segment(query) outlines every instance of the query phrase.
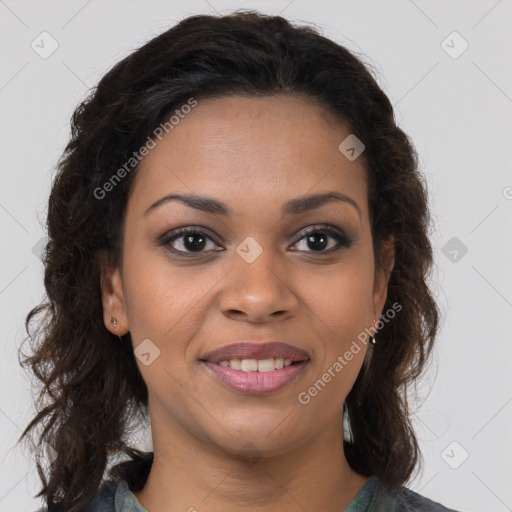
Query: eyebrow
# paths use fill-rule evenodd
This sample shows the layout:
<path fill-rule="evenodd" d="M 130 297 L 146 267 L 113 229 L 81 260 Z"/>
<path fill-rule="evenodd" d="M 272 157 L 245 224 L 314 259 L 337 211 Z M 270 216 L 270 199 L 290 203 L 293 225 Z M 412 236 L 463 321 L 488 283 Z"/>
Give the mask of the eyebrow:
<path fill-rule="evenodd" d="M 319 208 L 329 202 L 336 200 L 352 205 L 356 210 L 361 220 L 361 210 L 355 201 L 350 197 L 345 194 L 335 191 L 323 192 L 325 193 L 311 194 L 290 200 L 285 203 L 282 208 L 282 214 L 295 215 L 301 214 Z M 232 215 L 232 210 L 224 203 L 213 198 L 205 197 L 192 194 L 169 194 L 156 201 L 148 207 L 144 214 L 147 215 L 160 206 L 170 201 L 176 200 L 181 202 L 188 206 L 207 213 L 228 217 Z"/>

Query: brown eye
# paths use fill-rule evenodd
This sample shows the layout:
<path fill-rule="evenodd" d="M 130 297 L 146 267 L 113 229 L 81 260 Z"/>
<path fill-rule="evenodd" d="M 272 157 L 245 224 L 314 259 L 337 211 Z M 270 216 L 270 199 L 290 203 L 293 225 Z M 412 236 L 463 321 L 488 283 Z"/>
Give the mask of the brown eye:
<path fill-rule="evenodd" d="M 296 249 L 294 250 L 309 252 L 329 253 L 344 247 L 348 248 L 353 243 L 341 230 L 328 226 L 316 227 L 305 232 L 303 231 L 300 239 L 295 245 L 302 243 L 302 248 Z"/>
<path fill-rule="evenodd" d="M 161 240 L 159 244 L 167 247 L 173 252 L 181 254 L 187 254 L 200 253 L 219 250 L 218 247 L 210 236 L 203 231 L 193 228 L 180 228 L 180 229 L 170 233 Z M 211 247 L 208 249 L 208 242 L 211 242 Z"/>
<path fill-rule="evenodd" d="M 205 248 L 206 242 L 206 238 L 204 235 L 196 234 L 191 234 L 187 235 L 183 235 L 179 238 L 183 238 L 182 244 L 186 250 L 194 252 L 196 251 L 200 251 Z"/>

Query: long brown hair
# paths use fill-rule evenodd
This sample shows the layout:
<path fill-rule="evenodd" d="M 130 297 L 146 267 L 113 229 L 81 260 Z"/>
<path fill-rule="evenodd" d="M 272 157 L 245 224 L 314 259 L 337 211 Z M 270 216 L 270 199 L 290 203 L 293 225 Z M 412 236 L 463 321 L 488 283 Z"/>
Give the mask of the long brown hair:
<path fill-rule="evenodd" d="M 44 255 L 46 300 L 27 314 L 26 325 L 32 353 L 20 353 L 20 364 L 30 370 L 39 381 L 38 411 L 19 439 L 38 432 L 38 445 L 49 444 L 57 458 L 37 467 L 43 487 L 37 496 L 44 496 L 52 512 L 86 512 L 113 459 L 128 455 L 130 469 L 141 463 L 146 454 L 132 446 L 128 434 L 138 418 L 147 418 L 148 391 L 136 364 L 129 334 L 122 343 L 103 324 L 100 282 L 101 264 L 118 264 L 125 211 L 136 166 L 104 194 L 98 192 L 174 111 L 192 98 L 218 97 L 236 94 L 250 96 L 293 94 L 311 98 L 349 127 L 366 146 L 364 154 L 369 180 L 369 206 L 375 257 L 379 256 L 382 241 L 392 235 L 395 240 L 395 265 L 390 277 L 385 311 L 397 302 L 403 309 L 379 331 L 378 342 L 369 352 L 344 406 L 352 437 L 344 440 L 347 461 L 359 474 L 376 475 L 392 489 L 407 481 L 419 461 L 419 450 L 408 411 L 407 386 L 419 378 L 429 357 L 438 328 L 438 309 L 426 281 L 432 265 L 432 248 L 428 237 L 429 219 L 426 188 L 412 143 L 395 122 L 392 105 L 362 61 L 343 47 L 319 34 L 314 28 L 297 26 L 281 17 L 246 11 L 223 16 L 192 15 L 153 39 L 114 66 L 73 113 L 70 139 L 58 164 L 49 200 L 47 221 L 48 241 Z"/>

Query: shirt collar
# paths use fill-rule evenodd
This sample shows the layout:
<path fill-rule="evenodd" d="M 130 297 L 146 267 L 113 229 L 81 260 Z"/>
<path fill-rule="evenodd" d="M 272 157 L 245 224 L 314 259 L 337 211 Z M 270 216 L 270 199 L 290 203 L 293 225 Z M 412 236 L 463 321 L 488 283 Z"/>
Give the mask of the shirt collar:
<path fill-rule="evenodd" d="M 120 480 L 117 485 L 115 496 L 115 512 L 147 512 L 147 510 L 141 506 L 135 496 L 130 490 L 126 481 L 124 480 Z"/>

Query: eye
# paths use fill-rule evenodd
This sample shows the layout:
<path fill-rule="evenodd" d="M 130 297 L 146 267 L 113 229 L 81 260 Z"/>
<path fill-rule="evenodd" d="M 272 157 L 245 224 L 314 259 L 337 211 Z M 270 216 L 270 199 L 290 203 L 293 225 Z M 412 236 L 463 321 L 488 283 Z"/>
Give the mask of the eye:
<path fill-rule="evenodd" d="M 329 253 L 337 250 L 343 247 L 347 248 L 351 246 L 352 242 L 342 230 L 327 225 L 325 226 L 315 226 L 302 231 L 299 235 L 302 238 L 294 245 L 300 245 L 303 240 L 302 249 L 295 249 L 301 251 L 310 252 Z M 308 246 L 311 250 L 307 250 Z"/>
<path fill-rule="evenodd" d="M 177 229 L 170 233 L 163 236 L 159 241 L 159 245 L 166 246 L 171 251 L 179 255 L 191 255 L 223 250 L 206 231 L 193 227 L 186 227 Z M 299 247 L 302 242 L 302 248 L 292 249 L 293 251 L 314 252 L 325 254 L 341 249 L 343 247 L 347 248 L 351 246 L 352 242 L 342 230 L 328 225 L 323 225 L 305 229 L 299 233 L 300 239 L 294 245 Z M 209 242 L 211 246 L 208 248 Z"/>
<path fill-rule="evenodd" d="M 160 240 L 159 245 L 167 246 L 171 251 L 180 254 L 190 254 L 221 250 L 213 240 L 213 238 L 204 231 L 200 230 L 200 229 L 187 227 L 178 229 L 166 235 Z M 208 242 L 211 242 L 212 247 L 208 249 Z"/>

